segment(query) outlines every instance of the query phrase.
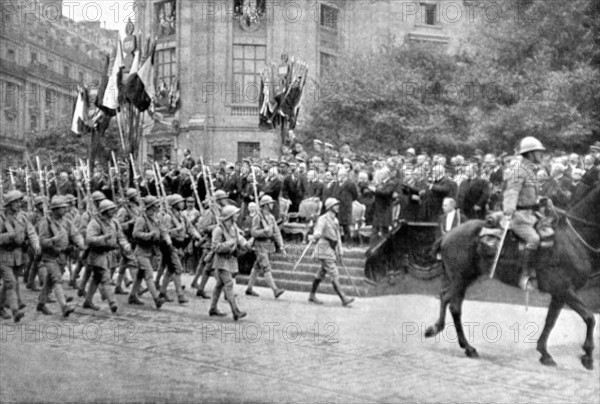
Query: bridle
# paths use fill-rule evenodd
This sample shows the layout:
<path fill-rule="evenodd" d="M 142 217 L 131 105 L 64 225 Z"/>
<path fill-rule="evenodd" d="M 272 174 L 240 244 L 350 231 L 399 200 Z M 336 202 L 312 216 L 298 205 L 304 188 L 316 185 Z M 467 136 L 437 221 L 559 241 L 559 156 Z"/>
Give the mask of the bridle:
<path fill-rule="evenodd" d="M 578 222 L 584 225 L 589 227 L 600 228 L 600 224 L 592 222 L 571 214 L 561 209 L 555 207 L 553 203 L 549 199 L 550 203 L 549 206 L 553 212 L 554 216 L 558 218 L 563 215 L 567 224 L 570 229 L 584 246 L 596 254 L 600 254 L 600 248 L 595 248 L 588 243 L 575 228 L 571 222 L 572 221 Z"/>

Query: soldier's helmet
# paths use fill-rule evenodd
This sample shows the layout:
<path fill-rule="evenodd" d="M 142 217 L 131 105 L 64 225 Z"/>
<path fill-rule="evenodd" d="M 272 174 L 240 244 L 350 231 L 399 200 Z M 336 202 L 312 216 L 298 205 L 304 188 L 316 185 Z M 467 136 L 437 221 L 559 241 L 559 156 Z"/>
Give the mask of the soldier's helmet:
<path fill-rule="evenodd" d="M 222 216 L 222 220 L 224 221 L 232 217 L 241 210 L 233 205 L 229 205 L 224 207 L 221 214 Z"/>
<path fill-rule="evenodd" d="M 144 198 L 144 204 L 146 209 L 148 209 L 156 205 L 158 205 L 159 201 L 158 198 L 155 197 L 151 195 L 149 195 Z"/>
<path fill-rule="evenodd" d="M 4 206 L 7 206 L 13 202 L 20 200 L 22 200 L 24 196 L 21 192 L 17 190 L 12 190 L 14 191 L 10 191 L 5 195 L 4 200 Z"/>
<path fill-rule="evenodd" d="M 539 140 L 534 137 L 526 137 L 522 139 L 520 143 L 519 154 L 523 155 L 524 154 L 528 152 L 537 151 L 545 151 L 546 149 Z"/>
<path fill-rule="evenodd" d="M 260 197 L 260 205 L 261 207 L 268 204 L 274 204 L 275 202 L 272 197 L 268 195 L 264 195 L 261 199 Z"/>
<path fill-rule="evenodd" d="M 182 202 L 184 202 L 184 200 L 182 196 L 178 194 L 173 194 L 168 197 L 168 202 L 170 206 L 174 206 L 179 203 Z"/>
<path fill-rule="evenodd" d="M 137 197 L 138 195 L 138 193 L 136 189 L 132 188 L 128 188 L 126 191 L 125 196 L 127 199 L 131 199 Z"/>
<path fill-rule="evenodd" d="M 221 190 L 216 190 L 214 194 L 215 201 L 217 201 L 228 198 L 228 195 L 225 191 Z"/>
<path fill-rule="evenodd" d="M 105 200 L 106 200 L 106 196 L 100 191 L 96 191 L 92 193 L 91 197 L 94 202 L 99 202 Z"/>
<path fill-rule="evenodd" d="M 69 207 L 68 199 L 66 197 L 57 195 L 53 197 L 50 204 L 50 208 L 52 209 L 65 208 Z"/>
<path fill-rule="evenodd" d="M 339 200 L 338 200 L 335 198 L 328 198 L 325 202 L 325 206 L 326 210 L 329 210 L 335 206 L 340 204 Z"/>
<path fill-rule="evenodd" d="M 115 209 L 117 208 L 116 204 L 111 201 L 107 199 L 105 199 L 100 202 L 98 210 L 99 210 L 99 213 L 103 213 L 113 209 Z"/>
<path fill-rule="evenodd" d="M 34 206 L 36 206 L 40 205 L 44 203 L 46 199 L 44 196 L 36 196 L 34 199 Z"/>

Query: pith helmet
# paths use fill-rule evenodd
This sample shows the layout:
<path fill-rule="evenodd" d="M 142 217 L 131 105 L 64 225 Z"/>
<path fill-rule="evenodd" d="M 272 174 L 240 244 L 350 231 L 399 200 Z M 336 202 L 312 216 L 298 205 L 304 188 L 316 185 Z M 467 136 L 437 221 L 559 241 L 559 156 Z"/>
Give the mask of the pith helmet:
<path fill-rule="evenodd" d="M 52 209 L 65 208 L 69 207 L 68 199 L 66 197 L 60 196 L 54 196 L 51 201 L 50 208 Z"/>
<path fill-rule="evenodd" d="M 10 204 L 15 201 L 21 200 L 23 199 L 23 195 L 20 191 L 16 190 L 12 190 L 14 191 L 9 191 L 5 196 L 4 202 L 4 206 L 6 206 Z"/>
<path fill-rule="evenodd" d="M 182 196 L 178 194 L 174 194 L 169 196 L 168 202 L 170 206 L 173 206 L 181 202 L 184 202 L 184 200 Z"/>
<path fill-rule="evenodd" d="M 116 204 L 115 204 L 111 201 L 107 199 L 103 200 L 102 200 L 99 205 L 99 213 L 103 213 L 110 210 L 115 209 L 117 208 Z"/>
<path fill-rule="evenodd" d="M 260 197 L 260 205 L 261 207 L 268 204 L 274 204 L 275 202 L 272 197 L 268 195 L 264 195 L 261 199 Z"/>
<path fill-rule="evenodd" d="M 241 210 L 233 205 L 229 205 L 224 207 L 221 214 L 222 218 L 223 222 L 224 221 L 232 217 Z"/>
<path fill-rule="evenodd" d="M 335 206 L 340 204 L 339 200 L 338 200 L 335 198 L 328 198 L 325 203 L 325 206 L 326 210 L 329 210 Z"/>
<path fill-rule="evenodd" d="M 106 199 L 106 196 L 100 191 L 96 191 L 92 193 L 91 197 L 94 202 L 98 202 Z"/>
<path fill-rule="evenodd" d="M 528 152 L 535 151 L 545 151 L 546 149 L 539 140 L 534 137 L 526 137 L 521 140 L 519 154 L 524 154 Z"/>

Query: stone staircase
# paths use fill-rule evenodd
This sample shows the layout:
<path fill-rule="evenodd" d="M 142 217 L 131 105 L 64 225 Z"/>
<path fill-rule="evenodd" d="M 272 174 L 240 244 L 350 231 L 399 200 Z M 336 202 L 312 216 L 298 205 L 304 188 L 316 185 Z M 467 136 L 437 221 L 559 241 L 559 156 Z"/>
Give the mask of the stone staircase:
<path fill-rule="evenodd" d="M 291 271 L 307 245 L 303 244 L 286 244 L 286 250 L 288 255 L 274 254 L 270 256 L 273 276 L 278 287 L 291 291 L 310 292 L 313 280 L 316 274 L 321 268 L 320 261 L 313 258 L 314 246 L 308 251 L 295 271 Z M 353 281 L 363 298 L 369 294 L 369 281 L 364 276 L 364 271 L 366 258 L 365 254 L 366 248 L 344 248 L 344 262 Z M 346 272 L 341 264 L 337 262 L 337 266 L 340 276 L 340 281 L 343 291 L 349 296 L 356 296 L 356 292 Z M 320 285 L 318 293 L 336 294 L 328 277 Z M 249 275 L 239 274 L 236 278 L 236 283 L 247 285 Z M 255 286 L 267 287 L 266 283 L 263 278 L 259 277 Z"/>

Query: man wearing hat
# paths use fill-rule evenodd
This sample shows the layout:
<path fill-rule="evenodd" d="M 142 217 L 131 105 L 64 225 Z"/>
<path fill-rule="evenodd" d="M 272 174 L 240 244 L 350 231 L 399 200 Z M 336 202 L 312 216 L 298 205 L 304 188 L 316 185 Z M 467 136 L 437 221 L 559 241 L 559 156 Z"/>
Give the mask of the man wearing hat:
<path fill-rule="evenodd" d="M 113 295 L 109 287 L 111 262 L 113 258 L 111 253 L 120 248 L 122 252 L 125 256 L 131 256 L 132 249 L 118 222 L 114 218 L 118 207 L 111 201 L 107 199 L 100 202 L 98 208 L 98 215 L 92 218 L 87 227 L 86 234 L 86 240 L 89 248 L 89 252 L 87 266 L 92 273 L 91 280 L 83 307 L 98 311 L 99 307 L 93 304 L 93 298 L 96 291 L 99 287 L 101 293 L 108 301 L 111 310 L 114 314 L 118 308 Z"/>
<path fill-rule="evenodd" d="M 47 299 L 51 291 L 54 291 L 56 299 L 60 306 L 64 317 L 68 317 L 74 310 L 73 306 L 67 305 L 62 286 L 62 271 L 67 263 L 69 248 L 71 244 L 81 250 L 85 248 L 83 238 L 71 221 L 65 217 L 69 208 L 68 198 L 61 196 L 54 196 L 49 207 L 52 211 L 51 217 L 41 221 L 39 228 L 39 235 L 42 252 L 40 267 L 45 268 L 47 274 L 44 280 L 43 288 L 39 296 L 36 310 L 46 315 L 50 315 L 53 313 L 46 307 Z"/>
<path fill-rule="evenodd" d="M 88 225 L 95 213 L 93 212 L 98 212 L 99 204 L 106 199 L 105 195 L 100 191 L 94 191 L 91 195 L 91 202 L 88 198 L 86 205 L 91 204 L 82 214 L 74 219 L 74 223 L 82 236 L 87 247 L 87 241 L 86 237 Z M 70 281 L 70 286 L 78 288 L 78 296 L 82 298 L 85 294 L 85 288 L 91 276 L 92 272 L 88 267 L 86 262 L 89 251 L 86 247 L 79 259 L 76 268 Z M 81 281 L 77 287 L 76 282 L 84 264 L 86 268 Z"/>
<path fill-rule="evenodd" d="M 199 222 L 198 227 L 200 231 L 204 236 L 205 241 L 201 246 L 203 253 L 199 263 L 196 269 L 195 275 L 191 285 L 192 288 L 197 287 L 196 296 L 206 299 L 211 298 L 203 292 L 210 275 L 213 271 L 213 264 L 214 254 L 211 241 L 212 233 L 218 222 L 217 218 L 220 216 L 223 208 L 228 205 L 228 196 L 226 192 L 219 189 L 213 195 L 215 203 L 202 217 Z M 199 286 L 197 283 L 199 276 L 202 276 Z"/>
<path fill-rule="evenodd" d="M 271 271 L 271 265 L 269 259 L 269 253 L 273 251 L 275 246 L 275 251 L 281 251 L 286 255 L 281 233 L 274 217 L 271 213 L 274 205 L 274 200 L 268 195 L 264 195 L 260 200 L 260 206 L 261 212 L 253 218 L 251 234 L 255 240 L 253 244 L 253 251 L 255 251 L 256 259 L 250 275 L 246 291 L 246 295 L 255 296 L 259 294 L 252 290 L 257 278 L 262 273 L 268 285 L 272 289 L 276 299 L 282 295 L 285 291 L 277 287 L 273 278 Z"/>
<path fill-rule="evenodd" d="M 133 248 L 135 244 L 134 243 L 132 234 L 133 232 L 133 227 L 136 219 L 141 213 L 141 209 L 138 200 L 139 196 L 137 190 L 133 188 L 128 188 L 125 193 L 125 195 L 127 202 L 119 208 L 115 217 L 120 224 L 126 237 Z M 126 274 L 127 267 L 125 258 L 123 256 L 118 269 L 118 273 L 115 290 L 114 294 L 126 294 L 122 287 L 122 284 Z M 130 281 L 126 283 L 132 283 Z"/>
<path fill-rule="evenodd" d="M 317 290 L 322 280 L 327 274 L 331 278 L 334 289 L 342 301 L 343 306 L 351 304 L 355 298 L 347 298 L 343 292 L 339 280 L 339 274 L 336 265 L 336 260 L 342 256 L 342 250 L 340 229 L 337 217 L 340 204 L 338 200 L 334 198 L 328 198 L 325 203 L 326 213 L 320 216 L 317 221 L 313 234 L 309 237 L 310 241 L 316 241 L 316 246 L 314 251 L 315 257 L 321 261 L 321 268 L 313 281 L 312 287 L 308 301 L 318 304 L 324 303 L 316 297 Z"/>
<path fill-rule="evenodd" d="M 172 245 L 167 247 L 163 252 L 163 257 L 167 267 L 166 273 L 162 280 L 162 284 L 160 296 L 165 298 L 166 301 L 170 301 L 167 295 L 167 288 L 171 279 L 173 280 L 180 305 L 190 302 L 185 297 L 181 283 L 181 276 L 183 272 L 183 267 L 181 260 L 184 254 L 184 250 L 192 239 L 200 240 L 201 236 L 182 213 L 185 202 L 183 198 L 178 194 L 173 194 L 168 197 L 168 202 L 171 209 L 162 217 L 162 222 L 172 241 Z"/>
<path fill-rule="evenodd" d="M 4 309 L 4 304 L 7 303 L 11 310 L 15 322 L 19 322 L 24 315 L 21 311 L 17 299 L 17 290 L 18 286 L 15 274 L 20 272 L 25 263 L 23 255 L 23 248 L 27 242 L 31 245 L 34 251 L 35 255 L 39 255 L 41 251 L 38 237 L 33 226 L 21 210 L 21 203 L 23 199 L 23 194 L 19 191 L 15 190 L 7 193 L 4 197 L 4 213 L 0 215 L 0 275 L 3 282 L 0 299 L 0 308 Z"/>
<path fill-rule="evenodd" d="M 141 285 L 141 281 L 145 280 L 146 285 L 155 303 L 156 308 L 159 309 L 165 302 L 164 298 L 160 297 L 153 280 L 153 272 L 158 269 L 161 257 L 160 243 L 164 243 L 168 248 L 172 243 L 171 238 L 159 219 L 157 215 L 159 204 L 159 200 L 155 197 L 150 195 L 144 198 L 145 211 L 136 217 L 132 234 L 133 239 L 135 243 L 135 254 L 138 260 L 138 270 L 129 296 L 128 303 L 136 305 L 144 305 L 138 296 L 139 289 Z"/>
<path fill-rule="evenodd" d="M 237 257 L 243 254 L 245 249 L 249 248 L 247 240 L 242 235 L 241 231 L 236 224 L 238 215 L 240 210 L 234 206 L 229 205 L 223 208 L 221 212 L 221 223 L 214 228 L 211 239 L 215 256 L 213 265 L 215 269 L 217 282 L 213 292 L 209 314 L 211 316 L 222 317 L 226 315 L 218 310 L 218 303 L 222 290 L 230 306 L 235 321 L 246 316 L 246 313 L 239 310 L 236 303 L 233 289 L 234 283 L 234 278 L 238 272 L 238 264 Z"/>

